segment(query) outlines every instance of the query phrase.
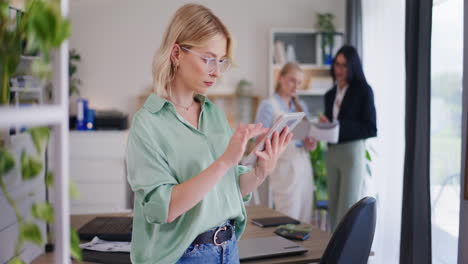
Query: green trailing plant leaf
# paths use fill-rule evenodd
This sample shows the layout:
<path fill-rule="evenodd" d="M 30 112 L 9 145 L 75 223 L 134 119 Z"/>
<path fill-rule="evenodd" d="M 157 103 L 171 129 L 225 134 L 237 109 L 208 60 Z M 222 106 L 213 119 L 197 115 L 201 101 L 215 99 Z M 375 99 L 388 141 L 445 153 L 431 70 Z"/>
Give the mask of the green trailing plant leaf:
<path fill-rule="evenodd" d="M 78 188 L 76 186 L 75 182 L 71 180 L 69 183 L 69 194 L 71 198 L 72 199 L 76 200 L 80 198 L 80 194 Z"/>
<path fill-rule="evenodd" d="M 30 180 L 38 176 L 41 171 L 43 167 L 43 165 L 41 161 L 33 157 L 27 155 L 25 151 L 22 151 L 21 156 L 21 167 L 22 179 L 25 180 Z"/>
<path fill-rule="evenodd" d="M 365 153 L 366 157 L 366 158 L 370 163 L 372 160 L 372 159 L 369 151 L 366 149 Z"/>
<path fill-rule="evenodd" d="M 31 214 L 36 218 L 44 221 L 48 223 L 53 223 L 54 217 L 54 209 L 49 203 L 45 202 L 41 203 L 37 203 L 32 205 L 31 208 Z"/>
<path fill-rule="evenodd" d="M 15 257 L 9 261 L 8 262 L 7 264 L 26 264 L 25 262 L 18 257 Z"/>
<path fill-rule="evenodd" d="M 48 141 L 49 135 L 49 128 L 47 127 L 36 127 L 32 128 L 29 128 L 28 131 L 31 136 L 35 146 L 38 154 L 40 155 L 42 152 L 42 150 L 45 145 Z"/>
<path fill-rule="evenodd" d="M 71 242 L 70 240 L 71 253 L 72 257 L 80 261 L 82 261 L 82 254 L 81 250 L 79 246 L 80 240 L 77 231 L 73 228 L 71 228 L 70 231 L 70 236 Z"/>
<path fill-rule="evenodd" d="M 41 246 L 43 242 L 42 234 L 39 228 L 36 224 L 32 223 L 21 223 L 20 226 L 20 239 L 23 241 L 28 241 L 33 243 L 39 246 Z"/>
<path fill-rule="evenodd" d="M 0 148 L 0 177 L 2 177 L 8 173 L 9 171 L 13 169 L 15 165 L 15 161 L 13 156 L 8 150 L 4 148 Z"/>
<path fill-rule="evenodd" d="M 45 182 L 47 187 L 51 187 L 53 186 L 54 178 L 53 173 L 50 171 L 48 171 L 45 177 Z"/>
<path fill-rule="evenodd" d="M 8 11 L 9 5 L 7 1 L 0 1 L 0 15 L 3 17 L 7 17 L 8 15 Z M 4 23 L 3 21 L 0 23 Z"/>

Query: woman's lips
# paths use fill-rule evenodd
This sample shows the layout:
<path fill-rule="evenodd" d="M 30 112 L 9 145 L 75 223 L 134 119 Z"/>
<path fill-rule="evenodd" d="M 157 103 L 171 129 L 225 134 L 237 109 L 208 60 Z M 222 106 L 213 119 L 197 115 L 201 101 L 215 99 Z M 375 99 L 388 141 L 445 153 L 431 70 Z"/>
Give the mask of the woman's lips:
<path fill-rule="evenodd" d="M 204 82 L 206 86 L 210 87 L 214 85 L 214 82 Z"/>

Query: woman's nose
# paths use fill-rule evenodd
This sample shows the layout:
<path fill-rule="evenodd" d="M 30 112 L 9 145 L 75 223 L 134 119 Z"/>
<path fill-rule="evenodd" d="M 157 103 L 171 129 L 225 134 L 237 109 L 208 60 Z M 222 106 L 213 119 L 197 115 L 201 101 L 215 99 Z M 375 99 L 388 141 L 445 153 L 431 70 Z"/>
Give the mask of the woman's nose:
<path fill-rule="evenodd" d="M 215 66 L 213 71 L 210 75 L 213 77 L 217 77 L 221 74 L 220 72 L 220 68 L 218 64 L 215 65 L 217 66 Z"/>

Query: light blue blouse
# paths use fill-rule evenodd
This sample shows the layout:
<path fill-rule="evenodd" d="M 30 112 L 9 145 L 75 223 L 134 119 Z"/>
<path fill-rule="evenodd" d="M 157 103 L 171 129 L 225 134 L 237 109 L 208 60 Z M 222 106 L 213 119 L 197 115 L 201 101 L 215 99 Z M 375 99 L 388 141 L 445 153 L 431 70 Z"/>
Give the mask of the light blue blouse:
<path fill-rule="evenodd" d="M 261 122 L 264 127 L 272 127 L 275 116 L 274 118 L 274 108 L 271 101 L 270 102 L 271 98 L 263 99 L 257 111 L 255 123 Z M 272 98 L 277 102 L 279 106 L 281 111 L 285 113 L 290 113 L 297 112 L 295 105 L 292 102 L 287 105 L 285 103 L 277 93 L 275 93 Z M 307 105 L 301 100 L 299 100 L 300 105 L 308 118 L 310 118 L 310 114 Z M 303 141 L 298 141 L 296 144 L 297 147 L 303 147 L 304 145 Z"/>

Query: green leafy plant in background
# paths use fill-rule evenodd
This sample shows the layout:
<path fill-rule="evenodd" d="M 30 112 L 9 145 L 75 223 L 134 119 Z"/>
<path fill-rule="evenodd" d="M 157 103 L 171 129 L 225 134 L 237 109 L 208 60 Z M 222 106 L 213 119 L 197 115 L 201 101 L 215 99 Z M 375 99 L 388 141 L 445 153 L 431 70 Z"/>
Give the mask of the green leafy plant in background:
<path fill-rule="evenodd" d="M 0 146 L 0 188 L 8 203 L 13 208 L 18 224 L 19 231 L 13 258 L 7 264 L 25 263 L 19 257 L 22 246 L 26 242 L 30 242 L 40 247 L 43 243 L 43 235 L 39 227 L 33 222 L 25 218 L 21 215 L 16 202 L 11 196 L 4 181 L 4 177 L 18 165 L 20 170 L 22 181 L 29 181 L 38 177 L 46 164 L 43 164 L 41 160 L 41 154 L 46 146 L 49 138 L 49 128 L 45 127 L 36 127 L 27 130 L 33 141 L 37 155 L 28 155 L 24 149 L 21 153 L 20 163 L 16 162 L 13 155 L 5 145 Z M 48 224 L 52 224 L 54 219 L 54 210 L 52 205 L 48 202 L 32 203 L 30 210 L 33 218 L 43 221 Z M 72 257 L 78 260 L 82 260 L 81 252 L 79 245 L 79 239 L 76 230 L 71 229 L 71 249 Z M 53 186 L 53 173 L 46 170 L 45 183 L 47 187 Z M 72 184 L 70 193 L 76 196 L 76 188 Z"/>
<path fill-rule="evenodd" d="M 327 149 L 325 142 L 318 142 L 315 150 L 310 153 L 310 159 L 312 164 L 314 175 L 314 180 L 316 191 L 315 199 L 319 200 L 328 200 L 327 185 L 327 175 L 326 162 L 325 158 Z M 369 175 L 372 176 L 371 164 L 372 160 L 371 151 L 375 152 L 371 147 L 367 147 L 365 151 L 366 165 L 366 170 Z"/>
<path fill-rule="evenodd" d="M 26 1 L 25 8 L 25 12 L 17 11 L 17 15 L 13 18 L 10 17 L 10 5 L 8 0 L 0 0 L 0 82 L 0 104 L 9 104 L 10 100 L 10 93 L 9 80 L 16 71 L 18 67 L 22 53 L 30 53 L 39 54 L 38 59 L 34 61 L 31 67 L 33 74 L 43 80 L 50 79 L 51 75 L 50 54 L 51 50 L 59 47 L 63 41 L 69 37 L 70 33 L 70 22 L 61 16 L 59 1 L 55 0 L 32 0 Z"/>
<path fill-rule="evenodd" d="M 80 95 L 79 87 L 82 83 L 83 82 L 74 75 L 77 73 L 78 67 L 78 63 L 82 62 L 81 61 L 81 55 L 75 50 L 77 49 L 71 49 L 69 53 L 69 96 L 74 95 L 72 94 Z"/>
<path fill-rule="evenodd" d="M 248 95 L 250 93 L 249 88 L 251 86 L 251 82 L 245 79 L 242 79 L 238 82 L 236 91 L 237 95 L 242 96 Z"/>
<path fill-rule="evenodd" d="M 334 42 L 334 34 L 336 30 L 334 24 L 333 19 L 334 21 L 334 15 L 330 13 L 317 13 L 316 15 L 317 21 L 316 26 L 317 30 L 321 33 L 322 39 L 321 43 L 322 55 L 322 61 L 326 64 L 331 63 L 330 59 L 331 59 Z M 328 53 L 326 52 L 328 47 Z"/>
<path fill-rule="evenodd" d="M 314 175 L 314 181 L 316 190 L 315 199 L 318 200 L 328 200 L 327 185 L 327 173 L 325 160 L 326 150 L 327 150 L 325 142 L 321 142 L 319 141 L 315 150 L 310 153 L 310 157 L 313 169 Z"/>

